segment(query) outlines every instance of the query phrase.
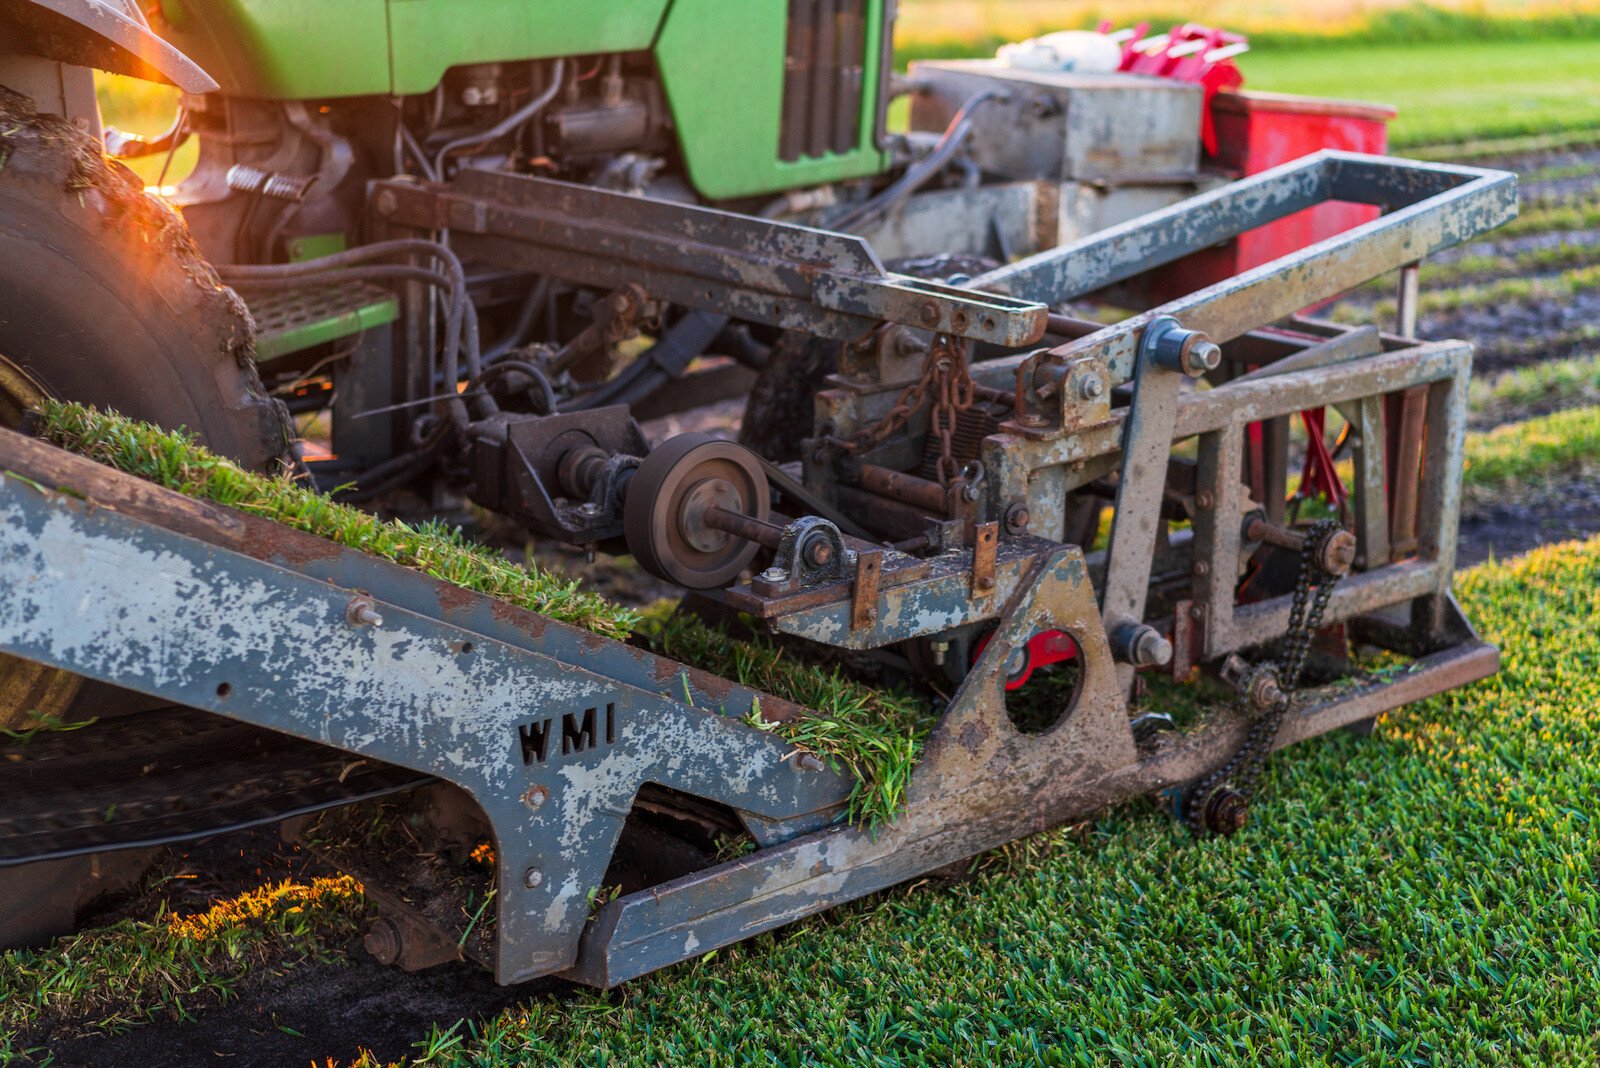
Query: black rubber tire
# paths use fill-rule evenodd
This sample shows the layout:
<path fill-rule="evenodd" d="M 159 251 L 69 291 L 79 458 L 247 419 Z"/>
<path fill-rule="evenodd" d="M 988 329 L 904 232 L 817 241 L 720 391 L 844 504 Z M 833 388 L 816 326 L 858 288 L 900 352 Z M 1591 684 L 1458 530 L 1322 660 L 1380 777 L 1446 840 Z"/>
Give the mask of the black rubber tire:
<path fill-rule="evenodd" d="M 292 429 L 283 406 L 265 394 L 254 364 L 254 327 L 239 297 L 220 284 L 173 208 L 146 194 L 133 173 L 105 158 L 95 142 L 58 117 L 36 114 L 28 100 L 0 87 L 0 355 L 22 369 L 51 396 L 88 403 L 170 428 L 187 427 L 209 448 L 253 469 L 269 469 L 288 454 Z"/>

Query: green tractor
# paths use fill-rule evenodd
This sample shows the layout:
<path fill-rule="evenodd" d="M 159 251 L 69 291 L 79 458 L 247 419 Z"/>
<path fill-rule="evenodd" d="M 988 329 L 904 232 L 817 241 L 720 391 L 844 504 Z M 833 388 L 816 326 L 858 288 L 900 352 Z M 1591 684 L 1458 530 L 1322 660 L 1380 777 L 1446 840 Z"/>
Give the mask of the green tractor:
<path fill-rule="evenodd" d="M 471 504 L 519 537 L 634 558 L 692 611 L 773 632 L 800 657 L 826 653 L 950 699 L 897 823 L 864 832 L 822 761 L 765 763 L 765 736 L 709 734 L 679 763 L 633 753 L 615 797 L 550 824 L 557 775 L 620 767 L 644 677 L 637 649 L 525 634 L 569 670 L 610 671 L 619 696 L 520 711 L 497 749 L 531 785 L 434 747 L 395 748 L 387 730 L 304 729 L 267 697 L 245 703 L 232 680 L 196 694 L 133 663 L 114 669 L 0 618 L 0 729 L 99 719 L 54 741 L 79 776 L 119 791 L 121 818 L 75 813 L 70 776 L 0 802 L 0 943 L 23 942 L 69 926 L 82 903 L 138 870 L 151 849 L 366 796 L 300 749 L 262 760 L 299 774 L 291 801 L 276 782 L 210 793 L 195 717 L 244 722 L 431 776 L 418 807 L 441 831 L 544 852 L 499 872 L 498 932 L 481 956 L 506 982 L 559 971 L 603 986 L 879 888 L 1124 797 L 1164 790 L 1199 834 L 1236 831 L 1270 750 L 1485 675 L 1498 663 L 1450 599 L 1469 346 L 1413 341 L 1416 262 L 1510 218 L 1516 199 L 1510 175 L 1383 158 L 1381 110 L 1231 92 L 1239 40 L 1194 26 L 1161 36 L 1073 33 L 1008 47 L 998 58 L 892 66 L 895 0 L 346 0 L 0 0 L 0 424 L 17 429 L 43 397 L 78 401 L 193 434 L 214 452 L 390 515 L 461 517 Z M 136 138 L 101 125 L 94 70 L 163 82 L 183 91 L 171 130 Z M 1142 699 L 1153 677 L 1181 684 L 1200 671 L 1239 695 L 1203 727 L 1181 732 Z M 1305 311 L 1395 269 L 1403 277 L 1397 329 L 1331 324 Z M 404 907 L 371 940 L 380 956 L 416 967 L 465 946 Z M 366 591 L 346 615 L 357 641 L 383 628 L 384 575 L 359 583 L 329 563 L 314 579 Z M 199 161 L 176 185 L 147 193 L 119 159 L 170 155 L 192 137 Z M 1360 653 L 1378 647 L 1416 658 L 1410 672 L 1362 675 Z M 164 749 L 188 753 L 168 780 L 139 770 Z M 668 722 L 698 722 L 688 674 Z M 464 650 L 513 639 L 487 616 Z M 731 829 L 754 853 L 730 862 L 713 842 Z M 1057 681 L 1042 719 L 1023 696 L 1047 677 Z M 1326 498 L 1332 519 L 1300 516 L 1309 496 Z M 275 567 L 320 567 L 278 545 Z M 132 717 L 162 726 L 125 745 Z M 354 680 L 326 677 L 327 702 Z M 451 627 L 478 610 L 445 605 Z"/>

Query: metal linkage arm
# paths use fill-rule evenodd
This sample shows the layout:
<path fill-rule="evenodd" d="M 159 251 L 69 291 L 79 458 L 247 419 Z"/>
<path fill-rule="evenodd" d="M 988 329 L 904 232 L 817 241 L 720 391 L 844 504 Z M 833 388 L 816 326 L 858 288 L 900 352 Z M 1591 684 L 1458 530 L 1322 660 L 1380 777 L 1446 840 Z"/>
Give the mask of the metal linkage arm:
<path fill-rule="evenodd" d="M 389 223 L 426 230 L 449 229 L 454 247 L 465 256 L 609 289 L 636 282 L 657 297 L 681 305 L 842 340 L 853 339 L 880 322 L 897 323 L 1015 348 L 1035 343 L 1045 332 L 1047 310 L 1040 302 L 943 285 L 886 271 L 868 244 L 858 237 L 707 208 L 627 195 L 554 180 L 468 169 L 446 186 L 396 180 L 376 183 L 372 201 L 375 211 Z"/>

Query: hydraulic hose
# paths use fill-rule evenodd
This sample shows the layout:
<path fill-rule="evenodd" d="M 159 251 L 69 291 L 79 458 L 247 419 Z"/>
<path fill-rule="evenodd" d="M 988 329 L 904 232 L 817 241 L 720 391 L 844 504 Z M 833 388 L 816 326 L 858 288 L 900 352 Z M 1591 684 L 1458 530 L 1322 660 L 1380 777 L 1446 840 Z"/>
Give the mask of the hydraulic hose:
<path fill-rule="evenodd" d="M 683 316 L 666 331 L 662 337 L 616 378 L 568 405 L 569 409 L 590 409 L 625 403 L 637 403 L 678 375 L 697 357 L 703 354 L 728 323 L 728 317 L 702 311 L 692 311 Z"/>
<path fill-rule="evenodd" d="M 556 59 L 550 86 L 531 101 L 486 131 L 465 136 L 448 142 L 438 150 L 435 157 L 434 170 L 437 178 L 442 179 L 445 174 L 445 165 L 449 156 L 457 151 L 497 140 L 530 121 L 552 101 L 560 90 L 565 72 L 565 59 Z"/>
<path fill-rule="evenodd" d="M 1010 93 L 996 89 L 979 92 L 963 103 L 928 156 L 910 165 L 901 178 L 865 202 L 828 224 L 830 229 L 846 232 L 859 229 L 875 219 L 920 188 L 941 171 L 961 149 L 973 130 L 973 117 L 978 108 L 992 100 L 1009 99 Z"/>

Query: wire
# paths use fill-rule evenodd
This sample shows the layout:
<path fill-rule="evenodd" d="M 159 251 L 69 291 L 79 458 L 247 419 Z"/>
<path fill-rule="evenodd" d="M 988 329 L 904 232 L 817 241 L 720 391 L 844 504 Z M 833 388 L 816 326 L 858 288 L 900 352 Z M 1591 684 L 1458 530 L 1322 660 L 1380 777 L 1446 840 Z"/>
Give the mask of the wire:
<path fill-rule="evenodd" d="M 460 149 L 473 147 L 497 140 L 527 123 L 555 98 L 561 87 L 565 70 L 565 59 L 557 59 L 554 64 L 551 84 L 545 91 L 488 130 L 456 139 L 447 143 L 439 149 L 435 156 L 435 172 L 441 179 L 445 172 L 445 165 L 449 156 Z"/>
<path fill-rule="evenodd" d="M 973 117 L 978 108 L 991 101 L 1011 99 L 1007 91 L 995 89 L 977 93 L 963 103 L 934 147 L 927 156 L 909 166 L 901 178 L 864 203 L 852 209 L 830 223 L 829 228 L 838 231 L 858 230 L 913 193 L 943 169 L 962 147 L 974 128 Z"/>

